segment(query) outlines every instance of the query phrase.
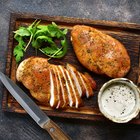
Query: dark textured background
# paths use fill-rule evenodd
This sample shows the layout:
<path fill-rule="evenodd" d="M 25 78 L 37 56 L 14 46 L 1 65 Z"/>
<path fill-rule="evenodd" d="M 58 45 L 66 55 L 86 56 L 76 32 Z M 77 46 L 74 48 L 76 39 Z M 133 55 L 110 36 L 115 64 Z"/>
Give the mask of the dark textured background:
<path fill-rule="evenodd" d="M 8 33 L 10 14 L 12 12 L 23 12 L 40 14 L 44 14 L 56 16 L 56 15 L 73 17 L 88 18 L 96 20 L 111 20 L 123 22 L 127 22 L 140 23 L 140 0 L 76 0 L 32 0 L 0 0 L 0 70 L 3 71 L 5 70 L 5 63 L 7 47 Z M 140 125 L 124 124 L 119 124 L 98 122 L 79 120 L 59 118 L 51 117 L 66 133 L 70 135 L 73 140 L 94 140 L 92 139 L 99 140 L 140 140 Z M 0 140 L 50 140 L 48 133 L 43 130 L 27 115 L 23 115 L 11 113 L 5 113 L 0 110 Z M 2 97 L 2 91 L 3 87 L 0 82 L 0 101 Z"/>

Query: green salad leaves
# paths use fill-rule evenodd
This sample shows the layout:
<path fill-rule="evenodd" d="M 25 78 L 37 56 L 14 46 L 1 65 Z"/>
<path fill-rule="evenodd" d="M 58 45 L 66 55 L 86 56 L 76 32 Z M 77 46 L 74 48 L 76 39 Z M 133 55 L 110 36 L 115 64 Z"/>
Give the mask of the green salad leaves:
<path fill-rule="evenodd" d="M 40 51 L 51 58 L 61 58 L 66 54 L 68 46 L 66 38 L 67 30 L 68 29 L 61 30 L 53 21 L 52 24 L 46 25 L 39 25 L 40 21 L 35 20 L 30 26 L 26 27 L 19 27 L 19 29 L 13 32 L 15 33 L 14 37 L 15 39 L 18 43 L 16 47 L 14 49 L 13 53 L 15 57 L 17 63 L 21 60 L 27 50 L 28 47 L 32 47 L 36 49 L 34 50 L 38 50 Z M 60 45 L 59 46 L 55 43 L 60 41 Z"/>

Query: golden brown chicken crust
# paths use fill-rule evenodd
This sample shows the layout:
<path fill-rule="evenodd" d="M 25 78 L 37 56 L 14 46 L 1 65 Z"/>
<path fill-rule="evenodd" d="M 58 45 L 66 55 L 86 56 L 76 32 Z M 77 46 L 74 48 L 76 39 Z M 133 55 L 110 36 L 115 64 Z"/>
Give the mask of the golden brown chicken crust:
<path fill-rule="evenodd" d="M 77 108 L 81 106 L 82 104 L 82 100 L 78 90 L 77 89 L 77 85 L 75 85 L 74 80 L 74 79 L 71 73 L 66 67 L 59 65 L 55 65 L 48 63 L 48 60 L 44 58 L 36 57 L 31 57 L 27 59 L 26 59 L 20 63 L 17 70 L 16 77 L 18 81 L 23 83 L 23 84 L 30 92 L 32 96 L 42 104 L 53 107 L 54 108 L 63 108 L 68 107 L 68 106 Z M 93 86 L 89 85 L 92 86 L 89 88 L 87 84 L 87 86 L 87 93 L 92 93 L 88 96 L 93 96 L 93 91 L 89 91 L 92 90 Z M 84 81 L 89 83 L 91 80 L 89 82 L 87 77 Z M 85 76 L 82 73 L 78 72 L 81 76 Z M 84 90 L 83 89 L 82 93 L 86 91 Z M 74 68 L 76 72 L 76 70 L 74 67 L 73 70 Z M 83 87 L 83 85 L 80 86 Z"/>
<path fill-rule="evenodd" d="M 43 59 L 40 57 L 31 57 L 25 60 L 19 65 L 16 75 L 18 81 L 22 82 L 25 87 L 30 90 L 31 95 L 37 100 L 41 103 L 46 105 L 49 104 L 50 96 L 50 66 L 47 59 Z"/>
<path fill-rule="evenodd" d="M 87 26 L 81 25 L 77 25 L 75 26 L 74 26 L 71 33 L 71 37 L 74 50 L 77 57 L 81 64 L 91 71 L 92 71 L 98 74 L 104 74 L 110 77 L 115 78 L 119 77 L 123 77 L 126 75 L 130 68 L 130 58 L 124 46 L 117 40 L 108 35 L 105 34 L 94 28 Z"/>

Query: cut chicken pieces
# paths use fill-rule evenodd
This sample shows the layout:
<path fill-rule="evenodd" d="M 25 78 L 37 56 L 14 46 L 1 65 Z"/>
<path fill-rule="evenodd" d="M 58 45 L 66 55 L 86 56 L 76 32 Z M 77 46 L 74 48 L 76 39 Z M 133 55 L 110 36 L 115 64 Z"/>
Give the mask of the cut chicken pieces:
<path fill-rule="evenodd" d="M 64 83 L 66 90 L 65 95 L 68 102 L 66 103 L 70 103 L 69 104 L 71 108 L 75 103 L 75 99 L 74 96 L 72 92 L 72 89 L 70 85 L 68 79 L 67 81 L 68 77 L 67 79 L 66 69 L 65 71 L 64 67 L 60 66 L 58 66 L 61 72 L 63 77 L 64 77 Z"/>
<path fill-rule="evenodd" d="M 80 96 L 81 97 L 85 95 L 88 97 L 86 98 L 88 98 L 93 95 L 93 89 L 97 88 L 96 87 L 96 83 L 95 82 L 92 78 L 88 73 L 85 73 L 83 74 L 77 71 L 76 68 L 69 64 L 67 64 L 67 66 L 68 72 L 69 70 L 74 80 L 74 82 L 77 88 L 78 92 Z"/>
<path fill-rule="evenodd" d="M 86 91 L 86 97 L 88 98 L 92 96 L 93 96 L 93 91 L 90 84 L 89 80 L 84 76 L 86 75 L 81 75 L 83 79 L 85 85 Z"/>
<path fill-rule="evenodd" d="M 58 78 L 56 73 L 54 69 L 52 67 L 50 70 L 50 106 L 54 108 L 58 108 L 58 104 L 60 100 L 59 94 L 60 92 L 60 87 L 58 82 Z"/>
<path fill-rule="evenodd" d="M 74 79 L 72 77 L 70 72 L 68 71 L 66 71 L 67 79 L 69 82 L 68 81 L 69 85 L 69 88 L 70 86 L 71 90 L 70 94 L 72 94 L 72 99 L 74 102 L 75 107 L 78 108 L 82 103 L 82 101 L 79 94 L 76 86 L 74 82 Z"/>
<path fill-rule="evenodd" d="M 93 96 L 93 89 L 95 88 L 96 84 L 95 82 L 90 75 L 86 74 L 83 74 L 77 71 L 76 68 L 69 64 L 65 67 L 61 65 L 55 65 L 48 63 L 47 59 L 38 57 L 31 57 L 21 62 L 17 70 L 16 76 L 18 81 L 22 82 L 24 86 L 28 89 L 33 97 L 41 103 L 45 105 L 49 105 L 53 108 L 57 108 L 55 109 L 61 108 L 65 108 L 69 106 L 72 107 L 77 108 L 81 106 L 82 106 L 83 102 L 82 101 L 82 97 L 85 96 L 88 98 L 92 96 Z"/>
<path fill-rule="evenodd" d="M 92 89 L 96 89 L 96 83 L 90 75 L 86 72 L 85 71 L 84 75 L 88 81 L 88 82 L 92 88 Z"/>
<path fill-rule="evenodd" d="M 82 88 L 82 83 L 80 82 L 80 78 L 77 71 L 72 65 L 68 64 L 67 65 L 67 69 L 71 74 L 72 78 L 73 76 L 74 82 L 74 83 L 76 86 L 80 97 L 82 97 L 83 93 L 81 92 L 83 91 Z"/>
<path fill-rule="evenodd" d="M 58 93 L 59 98 L 59 102 L 57 108 L 64 108 L 66 105 L 66 97 L 67 99 L 66 95 L 67 97 L 66 92 L 65 81 L 62 73 L 58 67 L 59 66 L 54 66 L 55 71 L 58 78 L 59 83 L 60 87 L 60 91 Z"/>

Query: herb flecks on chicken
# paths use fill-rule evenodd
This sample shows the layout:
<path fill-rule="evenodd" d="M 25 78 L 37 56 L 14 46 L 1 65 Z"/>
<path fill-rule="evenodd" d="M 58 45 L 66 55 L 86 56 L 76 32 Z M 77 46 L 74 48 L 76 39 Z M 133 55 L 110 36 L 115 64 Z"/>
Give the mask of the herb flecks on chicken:
<path fill-rule="evenodd" d="M 96 72 L 94 73 L 106 75 L 113 78 L 122 77 L 124 77 L 128 72 L 130 68 L 130 58 L 124 46 L 119 41 L 112 37 L 106 34 L 105 34 L 98 30 L 94 28 L 87 26 L 81 25 L 78 25 L 74 26 L 71 32 L 71 37 L 74 50 L 77 57 L 81 64 L 85 67 L 91 71 Z"/>
<path fill-rule="evenodd" d="M 54 108 L 59 108 L 72 107 L 77 108 L 83 105 L 82 97 L 86 96 L 88 98 L 92 96 L 93 96 L 93 89 L 95 89 L 96 85 L 95 81 L 87 73 L 83 74 L 77 71 L 75 67 L 74 68 L 71 64 L 67 64 L 66 66 L 50 64 L 47 59 L 39 57 L 31 57 L 21 62 L 17 70 L 16 75 L 17 80 L 23 83 L 23 84 L 30 92 L 32 96 L 42 104 L 46 105 L 50 104 L 49 105 Z"/>

